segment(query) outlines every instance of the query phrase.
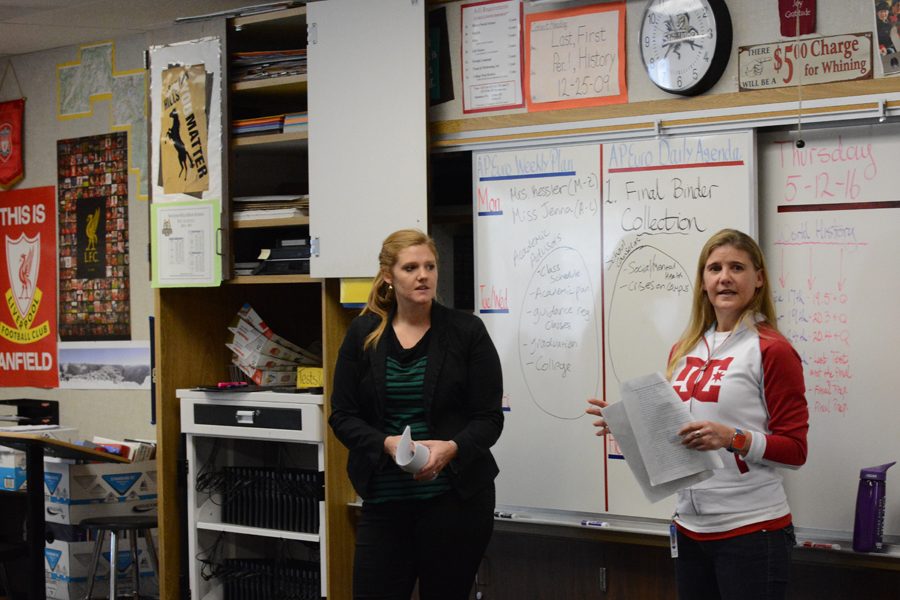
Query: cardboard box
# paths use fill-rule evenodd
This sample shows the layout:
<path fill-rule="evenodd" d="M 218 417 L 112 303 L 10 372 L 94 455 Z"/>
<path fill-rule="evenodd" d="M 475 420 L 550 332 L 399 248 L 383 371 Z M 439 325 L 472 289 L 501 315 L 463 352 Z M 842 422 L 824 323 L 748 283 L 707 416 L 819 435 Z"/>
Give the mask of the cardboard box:
<path fill-rule="evenodd" d="M 10 491 L 24 490 L 27 489 L 27 473 L 24 467 L 15 466 L 11 467 L 3 466 L 0 469 L 0 489 Z"/>
<path fill-rule="evenodd" d="M 81 600 L 87 591 L 87 585 L 94 545 L 94 541 L 68 542 L 57 540 L 45 544 L 45 577 L 47 598 L 57 600 Z M 121 537 L 117 544 L 117 591 L 119 596 L 133 592 L 131 564 L 130 542 L 127 537 Z M 140 595 L 154 596 L 158 594 L 158 577 L 154 571 L 144 538 L 138 538 L 138 562 L 140 577 Z M 98 565 L 98 571 L 94 581 L 93 596 L 98 597 L 106 597 L 109 592 L 110 550 L 108 537 L 106 538 Z"/>
<path fill-rule="evenodd" d="M 295 386 L 297 373 L 293 367 L 289 367 L 280 369 L 257 369 L 236 363 L 240 370 L 257 385 L 266 387 L 273 386 Z"/>
<path fill-rule="evenodd" d="M 156 514 L 157 505 L 157 477 L 155 460 L 127 464 L 105 463 L 75 464 L 57 459 L 47 458 L 44 465 L 46 520 L 50 522 L 76 524 L 85 518 L 100 516 L 121 516 L 135 514 Z"/>
<path fill-rule="evenodd" d="M 259 368 L 263 369 L 267 368 L 288 366 L 289 367 L 296 366 L 298 361 L 294 359 L 277 358 L 259 351 L 233 344 L 227 343 L 226 346 L 232 351 L 235 356 L 235 362 L 250 368 Z"/>
<path fill-rule="evenodd" d="M 25 453 L 5 446 L 0 446 L 0 489 L 10 491 L 25 490 L 27 486 L 26 481 L 27 477 Z M 42 428 L 38 429 L 30 427 L 4 427 L 2 431 L 32 433 L 48 438 L 72 443 L 78 436 L 78 429 L 70 427 Z"/>
<path fill-rule="evenodd" d="M 298 351 L 285 347 L 275 340 L 258 331 L 243 320 L 239 320 L 238 327 L 228 327 L 232 334 L 231 344 L 239 347 L 246 352 L 256 352 L 277 358 L 299 362 L 303 356 Z"/>

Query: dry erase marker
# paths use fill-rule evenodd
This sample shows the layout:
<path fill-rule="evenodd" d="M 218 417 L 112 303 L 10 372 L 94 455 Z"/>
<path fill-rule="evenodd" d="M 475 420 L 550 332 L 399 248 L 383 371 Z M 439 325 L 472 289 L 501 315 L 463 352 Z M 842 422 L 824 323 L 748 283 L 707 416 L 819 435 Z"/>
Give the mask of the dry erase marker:
<path fill-rule="evenodd" d="M 217 388 L 222 389 L 229 389 L 248 386 L 248 382 L 239 382 L 235 381 L 233 382 L 220 382 L 217 384 Z"/>
<path fill-rule="evenodd" d="M 840 544 L 828 543 L 823 543 L 808 541 L 804 541 L 801 545 L 806 548 L 823 549 L 837 550 L 841 550 Z"/>
<path fill-rule="evenodd" d="M 609 523 L 604 521 L 592 520 L 586 520 L 588 519 L 580 521 L 582 526 L 591 527 L 609 527 Z"/>

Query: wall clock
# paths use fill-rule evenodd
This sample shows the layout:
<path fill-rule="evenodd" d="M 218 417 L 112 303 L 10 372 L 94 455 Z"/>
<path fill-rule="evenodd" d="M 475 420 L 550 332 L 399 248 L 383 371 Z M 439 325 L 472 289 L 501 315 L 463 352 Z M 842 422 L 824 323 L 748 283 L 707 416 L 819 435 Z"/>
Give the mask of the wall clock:
<path fill-rule="evenodd" d="M 685 95 L 696 95 L 708 90 L 721 76 L 729 60 L 732 42 L 732 27 L 730 14 L 724 0 L 648 0 L 642 22 L 640 39 L 642 60 L 649 77 L 659 88 L 671 93 Z"/>

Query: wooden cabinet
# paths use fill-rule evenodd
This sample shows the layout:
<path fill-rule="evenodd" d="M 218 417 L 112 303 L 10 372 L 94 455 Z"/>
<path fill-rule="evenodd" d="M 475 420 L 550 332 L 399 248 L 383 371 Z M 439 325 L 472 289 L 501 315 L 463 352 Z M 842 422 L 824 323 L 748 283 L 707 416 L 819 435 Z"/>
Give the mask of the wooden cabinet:
<path fill-rule="evenodd" d="M 221 585 L 204 585 L 189 591 L 189 571 L 196 573 L 197 557 L 186 553 L 189 532 L 196 533 L 196 517 L 188 529 L 187 447 L 194 460 L 209 449 L 206 438 L 201 436 L 187 444 L 183 434 L 177 390 L 229 379 L 231 355 L 225 344 L 229 336 L 228 327 L 243 304 L 248 302 L 275 332 L 302 346 L 322 341 L 325 388 L 323 398 L 329 397 L 333 365 L 346 328 L 355 313 L 344 309 L 339 302 L 339 281 L 313 278 L 306 274 L 286 275 L 227 276 L 234 259 L 258 250 L 241 244 L 265 242 L 284 232 L 309 236 L 309 217 L 229 222 L 229 201 L 225 201 L 224 220 L 230 224 L 223 235 L 226 281 L 218 287 L 156 289 L 155 306 L 156 387 L 159 482 L 161 593 L 162 599 L 195 598 L 220 599 L 224 593 Z M 305 131 L 270 133 L 244 137 L 224 135 L 228 151 L 223 158 L 225 199 L 246 195 L 301 194 L 308 192 L 308 145 Z M 316 468 L 324 473 L 325 496 L 321 511 L 320 533 L 316 535 L 319 557 L 323 564 L 322 591 L 329 598 L 349 598 L 354 537 L 350 504 L 356 497 L 345 474 L 346 452 L 324 423 L 328 412 L 327 402 L 323 409 L 322 438 L 317 451 Z M 306 74 L 296 74 L 255 81 L 227 82 L 226 121 L 306 110 Z M 306 7 L 234 18 L 228 24 L 226 52 L 304 48 L 306 41 Z M 227 534 L 231 554 L 254 553 L 262 546 L 256 536 Z M 216 523 L 206 522 L 198 539 L 201 545 L 215 538 Z M 268 531 L 263 539 L 298 541 L 295 535 Z M 250 446 L 245 450 L 265 454 L 265 447 Z"/>
<path fill-rule="evenodd" d="M 307 7 L 297 7 L 233 18 L 228 29 L 226 49 L 230 62 L 228 92 L 230 133 L 228 179 L 231 199 L 230 250 L 230 267 L 257 261 L 261 249 L 276 246 L 280 237 L 310 238 L 309 213 L 292 217 L 239 220 L 238 204 L 235 199 L 244 197 L 271 198 L 309 195 L 309 150 L 307 126 L 287 124 L 307 120 L 307 78 L 306 67 Z M 270 275 L 262 281 L 250 278 L 238 270 L 229 269 L 233 283 L 257 283 L 274 281 Z M 309 277 L 292 275 L 288 280 L 300 282 L 308 281 Z M 246 125 L 258 119 L 269 119 L 268 124 Z M 250 208 L 257 208 L 261 203 L 239 203 Z M 238 124 L 251 131 L 236 130 Z"/>
<path fill-rule="evenodd" d="M 354 313 L 339 305 L 339 281 L 331 280 L 300 282 L 267 282 L 261 285 L 226 284 L 216 288 L 171 288 L 156 290 L 156 384 L 159 481 L 161 599 L 185 598 L 187 569 L 194 557 L 183 554 L 182 541 L 186 539 L 187 500 L 185 451 L 177 390 L 227 379 L 231 356 L 225 345 L 228 326 L 244 303 L 249 302 L 276 332 L 303 346 L 321 338 L 326 382 L 324 398 L 329 396 L 333 365 L 346 328 Z M 322 531 L 327 541 L 321 550 L 327 569 L 325 580 L 328 598 L 349 598 L 354 539 L 353 514 L 348 505 L 356 497 L 345 474 L 346 450 L 323 424 L 322 462 L 325 484 Z"/>
<path fill-rule="evenodd" d="M 328 419 L 330 387 L 337 352 L 354 312 L 341 307 L 339 277 L 372 277 L 380 244 L 389 232 L 404 227 L 427 228 L 427 161 L 424 3 L 401 0 L 326 0 L 305 6 L 232 18 L 221 38 L 223 61 L 237 51 L 300 49 L 309 45 L 309 76 L 299 73 L 253 81 L 235 82 L 226 77 L 224 97 L 217 106 L 224 114 L 221 193 L 223 204 L 222 230 L 223 284 L 215 287 L 157 288 L 155 300 L 155 358 L 159 479 L 161 599 L 188 598 L 188 566 L 195 558 L 187 553 L 186 451 L 176 390 L 227 380 L 231 355 L 226 346 L 228 326 L 244 303 L 250 303 L 275 332 L 302 346 L 321 339 L 325 382 L 323 419 Z M 321 556 L 327 566 L 324 589 L 328 598 L 350 598 L 355 537 L 352 503 L 357 497 L 346 476 L 347 452 L 326 427 L 322 444 L 325 491 Z M 232 275 L 233 265 L 285 231 L 320 241 L 320 254 L 311 260 L 312 275 Z M 249 221 L 232 221 L 232 198 L 242 196 L 310 193 L 310 216 Z M 236 137 L 228 130 L 233 119 L 299 112 L 309 111 L 309 134 L 276 132 Z"/>

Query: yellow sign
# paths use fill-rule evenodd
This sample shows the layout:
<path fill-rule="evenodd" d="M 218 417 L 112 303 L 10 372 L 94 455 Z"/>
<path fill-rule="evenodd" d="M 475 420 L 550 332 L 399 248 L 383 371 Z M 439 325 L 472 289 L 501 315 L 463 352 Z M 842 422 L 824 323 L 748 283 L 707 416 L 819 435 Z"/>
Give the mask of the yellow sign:
<path fill-rule="evenodd" d="M 37 288 L 34 293 L 33 301 L 27 314 L 22 315 L 17 306 L 12 289 L 8 289 L 5 296 L 7 306 L 17 328 L 10 327 L 7 323 L 0 323 L 0 337 L 17 344 L 29 344 L 44 338 L 50 334 L 50 327 L 47 321 L 31 329 L 32 323 L 39 308 L 42 297 L 41 289 Z"/>
<path fill-rule="evenodd" d="M 323 369 L 320 367 L 304 367 L 302 366 L 297 368 L 297 388 L 323 387 Z"/>

